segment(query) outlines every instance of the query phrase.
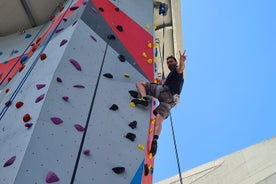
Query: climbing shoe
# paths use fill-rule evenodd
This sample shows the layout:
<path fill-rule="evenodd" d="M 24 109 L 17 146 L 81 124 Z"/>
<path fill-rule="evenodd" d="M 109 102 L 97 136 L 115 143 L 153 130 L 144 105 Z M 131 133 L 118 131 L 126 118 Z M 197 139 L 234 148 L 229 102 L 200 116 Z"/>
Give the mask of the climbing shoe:
<path fill-rule="evenodd" d="M 147 101 L 149 100 L 145 97 L 141 98 L 137 98 L 130 101 L 133 102 L 135 105 L 140 104 L 144 106 L 148 106 L 149 101 Z"/>
<path fill-rule="evenodd" d="M 157 140 L 155 139 L 153 139 L 151 146 L 150 153 L 153 155 L 151 156 L 155 156 L 155 155 L 157 151 Z"/>
<path fill-rule="evenodd" d="M 138 98 L 138 92 L 133 90 L 129 90 L 129 94 L 134 98 Z"/>

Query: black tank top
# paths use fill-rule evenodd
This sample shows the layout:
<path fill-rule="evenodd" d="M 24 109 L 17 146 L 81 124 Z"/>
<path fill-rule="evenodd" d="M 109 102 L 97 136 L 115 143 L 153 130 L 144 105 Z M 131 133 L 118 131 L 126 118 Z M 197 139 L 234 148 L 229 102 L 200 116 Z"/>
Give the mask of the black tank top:
<path fill-rule="evenodd" d="M 169 87 L 170 90 L 172 94 L 178 94 L 180 95 L 184 81 L 183 77 L 183 73 L 179 74 L 176 69 L 178 68 L 176 66 L 169 74 L 166 79 L 165 83 L 163 84 L 168 87 Z"/>

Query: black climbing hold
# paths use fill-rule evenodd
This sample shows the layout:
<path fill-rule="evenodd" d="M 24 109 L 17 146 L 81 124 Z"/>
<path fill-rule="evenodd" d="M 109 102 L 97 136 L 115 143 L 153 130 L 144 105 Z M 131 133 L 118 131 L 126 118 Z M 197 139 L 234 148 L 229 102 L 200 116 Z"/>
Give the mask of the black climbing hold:
<path fill-rule="evenodd" d="M 125 57 L 123 55 L 119 55 L 118 58 L 121 62 L 125 62 Z"/>
<path fill-rule="evenodd" d="M 116 12 L 119 12 L 120 9 L 117 7 L 115 9 Z"/>
<path fill-rule="evenodd" d="M 115 111 L 119 109 L 119 107 L 115 104 L 114 104 L 108 109 Z"/>
<path fill-rule="evenodd" d="M 144 167 L 144 173 L 146 177 L 149 173 L 149 169 L 148 164 L 145 164 Z"/>
<path fill-rule="evenodd" d="M 127 133 L 126 138 L 127 138 L 132 141 L 134 141 L 136 137 L 136 135 L 132 133 Z"/>
<path fill-rule="evenodd" d="M 109 73 L 105 73 L 104 75 L 103 73 L 103 76 L 111 79 L 113 78 L 113 75 Z"/>
<path fill-rule="evenodd" d="M 115 167 L 111 169 L 117 174 L 123 173 L 125 170 L 125 168 L 120 166 L 119 167 Z"/>
<path fill-rule="evenodd" d="M 138 98 L 138 92 L 133 90 L 129 90 L 129 94 L 134 98 Z"/>
<path fill-rule="evenodd" d="M 110 40 L 116 40 L 116 37 L 112 34 L 110 34 L 106 37 Z"/>
<path fill-rule="evenodd" d="M 123 32 L 123 27 L 121 25 L 117 25 L 116 27 L 119 32 Z"/>
<path fill-rule="evenodd" d="M 133 121 L 129 123 L 129 126 L 133 129 L 137 127 L 137 121 Z"/>
<path fill-rule="evenodd" d="M 99 10 L 102 12 L 104 12 L 104 8 L 100 7 Z"/>

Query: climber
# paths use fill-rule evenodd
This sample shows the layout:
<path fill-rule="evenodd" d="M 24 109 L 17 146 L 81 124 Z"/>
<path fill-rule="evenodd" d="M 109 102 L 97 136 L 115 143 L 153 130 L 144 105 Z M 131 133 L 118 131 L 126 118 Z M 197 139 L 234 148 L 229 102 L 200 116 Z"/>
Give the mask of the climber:
<path fill-rule="evenodd" d="M 168 69 L 169 68 L 170 72 L 164 82 L 164 84 L 159 84 L 142 81 L 135 83 L 140 96 L 140 98 L 136 98 L 131 101 L 136 104 L 141 104 L 147 107 L 149 100 L 147 95 L 154 97 L 158 99 L 159 103 L 158 107 L 153 111 L 156 117 L 155 121 L 154 134 L 153 140 L 151 146 L 150 152 L 154 156 L 157 151 L 157 141 L 161 132 L 163 120 L 169 116 L 170 110 L 180 101 L 179 96 L 181 92 L 182 88 L 184 82 L 183 73 L 185 66 L 186 56 L 184 50 L 183 54 L 179 50 L 180 57 L 179 62 L 179 66 L 175 56 L 170 56 L 166 58 L 167 64 Z"/>

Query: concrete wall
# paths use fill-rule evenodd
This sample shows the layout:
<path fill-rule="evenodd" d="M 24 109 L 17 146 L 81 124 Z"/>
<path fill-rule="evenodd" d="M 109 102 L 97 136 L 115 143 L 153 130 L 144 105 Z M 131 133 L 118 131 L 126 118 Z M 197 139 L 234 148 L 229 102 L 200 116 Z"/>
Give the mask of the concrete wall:
<path fill-rule="evenodd" d="M 143 169 L 148 160 L 148 144 L 152 138 L 152 131 L 148 131 L 152 126 L 152 107 L 143 108 L 131 107 L 129 103 L 131 99 L 128 90 L 135 90 L 135 82 L 142 80 L 153 81 L 154 72 L 153 55 L 153 48 L 148 45 L 153 44 L 152 16 L 145 16 L 141 12 L 150 15 L 153 10 L 152 2 L 147 0 L 137 1 L 118 1 L 96 0 L 88 1 L 77 0 L 68 2 L 63 10 L 57 13 L 55 19 L 42 27 L 29 30 L 23 35 L 11 35 L 5 38 L 1 38 L 0 48 L 4 48 L 0 57 L 1 86 L 0 103 L 0 183 L 44 183 L 48 182 L 71 183 L 152 183 L 152 175 L 144 176 Z M 136 139 L 132 141 L 124 137 L 129 133 L 136 134 Z M 119 174 L 112 171 L 116 167 L 124 167 L 125 171 Z M 133 129 L 127 125 L 134 120 L 138 122 L 137 128 Z M 16 56 L 8 53 L 15 48 L 19 51 Z M 114 103 L 120 108 L 115 111 L 109 109 Z M 118 55 L 122 55 L 127 59 L 123 62 L 119 60 Z M 102 75 L 108 73 L 112 74 L 113 78 L 107 78 Z M 29 58 L 21 64 L 23 54 Z M 18 109 L 18 102 L 24 102 L 23 106 Z M 26 34 L 32 35 L 29 39 L 25 38 Z M 122 27 L 123 31 L 118 29 L 118 24 Z M 146 149 L 139 149 L 138 145 L 142 146 Z M 112 34 L 115 39 L 109 39 Z M 150 157 L 152 166 L 154 160 Z M 9 73 L 10 68 L 13 72 Z"/>

